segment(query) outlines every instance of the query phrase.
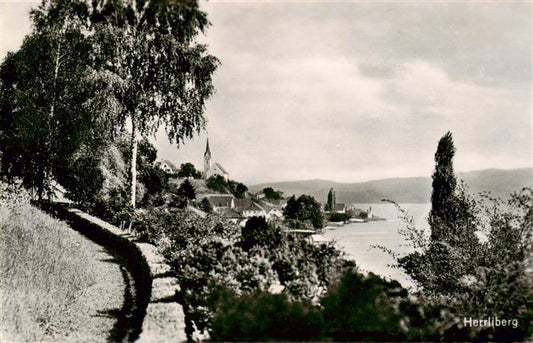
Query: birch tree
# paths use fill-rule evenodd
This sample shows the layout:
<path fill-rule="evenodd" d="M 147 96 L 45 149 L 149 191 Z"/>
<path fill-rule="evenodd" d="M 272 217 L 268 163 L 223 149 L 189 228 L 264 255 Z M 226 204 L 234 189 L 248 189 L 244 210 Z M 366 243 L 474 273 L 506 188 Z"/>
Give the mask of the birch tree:
<path fill-rule="evenodd" d="M 153 135 L 163 126 L 171 143 L 180 144 L 200 131 L 205 125 L 204 109 L 206 100 L 213 94 L 212 76 L 218 64 L 218 60 L 207 53 L 207 47 L 196 42 L 197 35 L 203 32 L 209 24 L 205 13 L 199 10 L 197 2 L 189 0 L 115 1 L 94 1 L 95 7 L 92 17 L 97 45 L 96 53 L 105 70 L 117 76 L 119 81 L 116 85 L 114 95 L 122 107 L 115 123 L 122 128 L 131 125 L 131 168 L 130 172 L 131 192 L 131 205 L 135 207 L 137 171 L 136 160 L 138 140 Z"/>
<path fill-rule="evenodd" d="M 1 132 L 0 147 L 2 154 L 2 173 L 14 176 L 21 176 L 26 187 L 36 190 L 38 199 L 43 197 L 49 188 L 55 165 L 59 165 L 80 146 L 91 125 L 90 114 L 83 105 L 88 96 L 88 89 L 82 85 L 86 82 L 87 64 L 78 62 L 85 59 L 90 49 L 85 33 L 88 26 L 87 8 L 81 3 L 74 1 L 58 1 L 52 5 L 45 1 L 31 13 L 34 30 L 24 41 L 21 48 L 16 53 L 10 53 L 2 63 L 0 74 L 0 128 Z"/>

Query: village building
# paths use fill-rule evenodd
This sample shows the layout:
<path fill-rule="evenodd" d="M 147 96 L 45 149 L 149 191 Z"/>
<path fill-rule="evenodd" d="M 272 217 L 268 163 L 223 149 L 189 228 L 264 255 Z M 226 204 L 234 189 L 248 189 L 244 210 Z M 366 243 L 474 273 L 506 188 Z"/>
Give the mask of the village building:
<path fill-rule="evenodd" d="M 345 214 L 347 210 L 347 208 L 346 204 L 342 203 L 335 203 L 332 212 L 337 213 Z"/>
<path fill-rule="evenodd" d="M 263 207 L 256 203 L 252 203 L 252 204 L 244 208 L 242 212 L 242 215 L 247 218 L 252 217 L 258 217 L 263 216 L 261 217 L 266 217 L 267 214 Z"/>
<path fill-rule="evenodd" d="M 216 162 L 211 165 L 211 153 L 209 145 L 209 141 L 207 140 L 206 146 L 206 150 L 204 154 L 204 176 L 206 179 L 213 176 L 218 175 L 222 176 L 226 182 L 229 178 L 229 174 L 228 173 L 223 167 L 220 163 Z"/>
<path fill-rule="evenodd" d="M 215 212 L 219 212 L 225 209 L 234 209 L 235 207 L 235 198 L 231 195 L 225 195 L 221 194 L 223 195 L 212 195 L 206 196 L 206 197 L 212 205 L 213 209 Z"/>
<path fill-rule="evenodd" d="M 281 209 L 273 207 L 266 211 L 266 219 L 278 219 L 283 218 L 283 213 Z"/>
<path fill-rule="evenodd" d="M 167 160 L 163 160 L 156 162 L 156 166 L 157 166 L 165 172 L 171 174 L 177 172 L 177 169 L 173 163 Z"/>

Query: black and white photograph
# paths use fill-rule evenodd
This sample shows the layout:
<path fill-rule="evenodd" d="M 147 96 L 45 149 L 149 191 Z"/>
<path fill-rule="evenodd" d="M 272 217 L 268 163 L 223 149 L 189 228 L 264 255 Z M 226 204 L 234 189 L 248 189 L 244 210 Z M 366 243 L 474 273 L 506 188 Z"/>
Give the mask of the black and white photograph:
<path fill-rule="evenodd" d="M 262 0 L 0 0 L 0 342 L 483 342 L 532 342 L 533 332 L 533 1 L 529 0 Z"/>

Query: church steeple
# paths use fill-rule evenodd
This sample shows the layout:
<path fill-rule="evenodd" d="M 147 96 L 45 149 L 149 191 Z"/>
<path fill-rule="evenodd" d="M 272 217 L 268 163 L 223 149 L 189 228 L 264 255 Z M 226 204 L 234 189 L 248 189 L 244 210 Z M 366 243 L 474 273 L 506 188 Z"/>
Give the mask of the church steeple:
<path fill-rule="evenodd" d="M 210 149 L 209 146 L 209 141 L 207 138 L 206 149 L 206 150 L 204 154 L 204 173 L 207 179 L 207 174 L 211 167 L 210 163 L 211 155 Z"/>

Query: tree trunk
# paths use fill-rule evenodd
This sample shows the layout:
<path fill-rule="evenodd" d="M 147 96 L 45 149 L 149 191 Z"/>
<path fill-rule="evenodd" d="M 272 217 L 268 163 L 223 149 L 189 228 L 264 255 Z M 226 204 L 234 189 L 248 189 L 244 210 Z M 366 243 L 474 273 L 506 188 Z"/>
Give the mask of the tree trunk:
<path fill-rule="evenodd" d="M 130 202 L 131 206 L 135 209 L 136 199 L 137 175 L 137 169 L 136 169 L 138 141 L 136 135 L 137 135 L 136 128 L 134 121 L 132 120 L 131 153 L 131 170 L 130 174 L 131 178 L 131 185 Z"/>

